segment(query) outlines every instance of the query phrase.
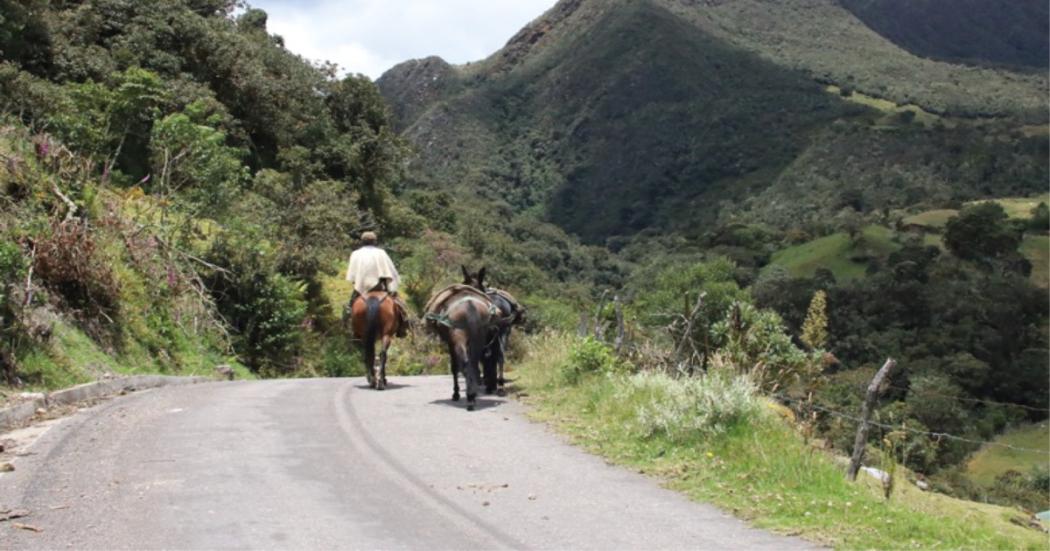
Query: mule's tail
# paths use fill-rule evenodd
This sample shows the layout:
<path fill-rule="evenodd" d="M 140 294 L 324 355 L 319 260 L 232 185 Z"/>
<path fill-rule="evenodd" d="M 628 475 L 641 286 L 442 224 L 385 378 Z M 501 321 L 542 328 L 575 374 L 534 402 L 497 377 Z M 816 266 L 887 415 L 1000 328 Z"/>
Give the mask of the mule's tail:
<path fill-rule="evenodd" d="M 488 329 L 484 324 L 472 300 L 468 305 L 467 316 L 468 328 L 468 358 L 469 366 L 474 369 L 476 374 L 481 375 L 476 370 L 480 368 L 485 347 L 487 343 L 487 337 Z"/>
<path fill-rule="evenodd" d="M 366 365 L 369 370 L 373 369 L 375 358 L 375 345 L 377 334 L 379 330 L 379 312 L 381 301 L 374 297 L 369 297 L 366 302 L 365 334 L 364 337 L 364 348 Z"/>

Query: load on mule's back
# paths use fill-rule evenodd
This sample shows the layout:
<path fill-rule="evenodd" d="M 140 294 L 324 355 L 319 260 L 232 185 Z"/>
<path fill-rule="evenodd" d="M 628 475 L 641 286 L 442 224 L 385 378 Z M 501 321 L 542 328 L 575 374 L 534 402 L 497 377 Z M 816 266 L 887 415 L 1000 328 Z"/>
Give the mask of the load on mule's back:
<path fill-rule="evenodd" d="M 460 399 L 459 379 L 458 374 L 463 373 L 466 385 L 468 410 L 474 410 L 481 377 L 479 366 L 487 349 L 498 337 L 501 326 L 506 322 L 499 307 L 484 290 L 485 267 L 476 274 L 471 274 L 463 267 L 465 279 L 464 284 L 451 285 L 435 293 L 426 305 L 424 318 L 428 329 L 439 336 L 448 348 L 451 372 L 453 377 L 453 402 Z M 490 391 L 494 390 L 497 377 L 494 372 L 487 380 Z"/>
<path fill-rule="evenodd" d="M 501 396 L 505 395 L 505 359 L 513 326 L 525 322 L 525 308 L 509 293 L 501 289 L 485 288 L 484 291 L 499 311 L 499 319 L 493 335 L 489 337 L 482 361 L 483 365 L 483 377 L 487 392 L 496 392 Z"/>
<path fill-rule="evenodd" d="M 351 297 L 349 307 L 354 338 L 363 344 L 366 376 L 371 387 L 382 391 L 387 386 L 386 369 L 387 352 L 394 335 L 402 338 L 407 330 L 406 310 L 397 295 L 400 278 L 395 266 L 385 251 L 377 246 L 377 235 L 373 232 L 366 232 L 361 236 L 362 246 L 351 254 L 346 279 L 354 283 L 354 290 Z M 378 367 L 376 363 L 376 341 L 382 341 Z"/>

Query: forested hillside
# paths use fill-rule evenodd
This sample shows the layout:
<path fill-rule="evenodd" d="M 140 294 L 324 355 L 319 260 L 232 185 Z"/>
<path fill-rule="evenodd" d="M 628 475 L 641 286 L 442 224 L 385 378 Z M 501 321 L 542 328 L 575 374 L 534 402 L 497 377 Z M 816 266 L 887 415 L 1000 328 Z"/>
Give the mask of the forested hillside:
<path fill-rule="evenodd" d="M 482 61 L 455 68 L 437 57 L 404 62 L 376 82 L 396 115 L 396 125 L 418 154 L 410 160 L 405 186 L 420 195 L 448 195 L 552 222 L 585 242 L 604 245 L 634 268 L 625 284 L 598 287 L 628 298 L 626 332 L 683 350 L 683 338 L 702 344 L 702 360 L 733 348 L 725 326 L 741 315 L 768 331 L 759 341 L 784 331 L 797 351 L 825 351 L 824 366 L 805 391 L 820 409 L 856 415 L 866 381 L 887 356 L 901 361 L 880 413 L 884 422 L 905 426 L 898 455 L 906 465 L 927 474 L 939 473 L 945 489 L 965 495 L 1016 502 L 1012 481 L 992 489 L 971 485 L 956 469 L 977 446 L 1007 428 L 1048 416 L 1047 370 L 1046 207 L 1035 199 L 1023 211 L 1010 213 L 979 201 L 1041 195 L 1050 177 L 1045 72 L 997 68 L 1036 59 L 1031 43 L 1046 35 L 1046 24 L 1034 25 L 1027 3 L 992 19 L 980 16 L 991 6 L 939 10 L 931 3 L 910 4 L 907 12 L 893 12 L 889 3 L 733 0 L 704 2 L 662 0 L 607 2 L 566 0 L 523 29 L 499 51 Z M 814 415 L 814 430 L 840 451 L 852 446 L 852 422 L 833 415 Z M 917 44 L 887 31 L 889 21 L 918 19 L 925 12 L 936 43 Z M 983 42 L 965 41 L 979 56 L 947 53 L 963 31 L 990 39 L 990 29 L 1017 47 L 1010 53 Z M 954 218 L 938 227 L 915 225 L 909 217 L 949 208 Z M 814 342 L 805 338 L 818 294 L 826 336 Z M 597 312 L 609 326 L 616 323 L 612 305 Z M 690 336 L 673 322 L 695 317 Z M 754 305 L 754 314 L 735 314 L 734 304 Z M 962 439 L 930 439 L 929 432 L 952 434 Z M 1022 19 L 1030 23 L 1020 35 L 1010 29 Z M 797 367 L 800 355 L 777 359 Z M 990 24 L 981 35 L 972 21 Z M 963 58 L 981 67 L 949 63 Z M 704 307 L 691 311 L 698 294 Z"/>
<path fill-rule="evenodd" d="M 436 58 L 408 62 L 387 72 L 377 83 L 392 104 L 405 137 L 419 149 L 409 177 L 417 188 L 461 188 L 526 209 L 543 211 L 548 219 L 589 242 L 614 245 L 648 228 L 696 234 L 720 218 L 724 220 L 745 211 L 785 230 L 793 226 L 807 230 L 836 214 L 843 204 L 833 193 L 865 195 L 865 210 L 1041 192 L 1046 179 L 1045 76 L 970 68 L 916 58 L 864 27 L 850 13 L 829 2 L 782 2 L 766 11 L 741 0 L 698 5 L 684 2 L 563 2 L 515 36 L 500 52 L 477 64 L 454 68 Z M 862 99 L 875 97 L 917 106 L 900 112 Z M 1031 116 L 1045 123 L 1034 135 L 1023 130 Z M 1001 137 L 993 142 L 976 138 L 989 134 Z"/>
<path fill-rule="evenodd" d="M 407 273 L 410 298 L 421 305 L 434 285 L 449 278 L 458 265 L 491 258 L 499 278 L 533 289 L 595 277 L 597 265 L 614 265 L 605 253 L 580 248 L 552 226 L 521 224 L 496 236 L 458 220 L 461 208 L 400 191 L 402 165 L 412 152 L 391 127 L 389 111 L 373 84 L 362 76 L 336 77 L 332 66 L 314 66 L 284 48 L 281 38 L 266 32 L 267 15 L 259 10 L 235 11 L 234 1 L 105 0 L 86 2 L 3 2 L 0 12 L 0 148 L 4 201 L 0 217 L 3 248 L 3 377 L 8 384 L 50 387 L 97 377 L 111 371 L 210 372 L 218 364 L 233 362 L 261 375 L 342 374 L 358 369 L 339 319 L 347 291 L 335 284 L 360 231 L 377 228 Z M 555 272 L 540 269 L 522 250 L 534 234 L 556 249 Z M 479 231 L 456 241 L 448 236 L 462 225 Z"/>
<path fill-rule="evenodd" d="M 1050 40 L 1046 23 L 1050 15 L 1050 6 L 1038 0 L 1003 1 L 971 0 L 842 0 L 841 4 L 871 28 L 907 50 L 919 56 L 972 64 L 999 65 L 1044 71 L 1050 56 Z"/>

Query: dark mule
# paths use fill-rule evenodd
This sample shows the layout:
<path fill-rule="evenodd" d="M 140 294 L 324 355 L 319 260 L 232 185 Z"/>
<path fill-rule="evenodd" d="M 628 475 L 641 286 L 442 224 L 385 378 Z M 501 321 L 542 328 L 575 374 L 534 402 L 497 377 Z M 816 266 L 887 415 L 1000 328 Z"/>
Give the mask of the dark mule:
<path fill-rule="evenodd" d="M 486 294 L 497 308 L 499 320 L 488 341 L 483 357 L 483 374 L 487 393 L 495 392 L 500 396 L 505 396 L 505 356 L 509 343 L 512 327 L 524 321 L 525 308 L 509 294 L 499 289 L 487 289 Z"/>
<path fill-rule="evenodd" d="M 399 323 L 394 301 L 388 292 L 381 290 L 373 290 L 355 300 L 351 306 L 352 328 L 355 339 L 363 342 L 366 374 L 370 387 L 383 391 L 387 385 L 386 370 L 387 352 Z M 378 370 L 376 364 L 376 340 L 382 341 Z"/>
<path fill-rule="evenodd" d="M 501 396 L 505 395 L 505 354 L 509 342 L 512 326 L 523 321 L 524 317 L 524 309 L 510 294 L 498 289 L 489 289 L 484 286 L 484 281 L 486 269 L 482 268 L 477 274 L 471 274 L 465 267 L 461 267 L 464 277 L 463 284 L 484 292 L 497 310 L 495 323 L 487 339 L 482 361 L 483 365 L 483 377 L 487 393 L 495 392 Z"/>
<path fill-rule="evenodd" d="M 460 401 L 459 373 L 463 374 L 466 383 L 467 405 L 468 412 L 475 410 L 480 378 L 479 365 L 494 324 L 498 318 L 498 309 L 484 293 L 471 286 L 461 285 L 447 288 L 439 292 L 428 302 L 426 318 L 429 326 L 446 344 L 450 358 L 450 367 L 453 378 L 453 401 Z M 484 277 L 484 268 L 476 277 L 481 281 Z"/>

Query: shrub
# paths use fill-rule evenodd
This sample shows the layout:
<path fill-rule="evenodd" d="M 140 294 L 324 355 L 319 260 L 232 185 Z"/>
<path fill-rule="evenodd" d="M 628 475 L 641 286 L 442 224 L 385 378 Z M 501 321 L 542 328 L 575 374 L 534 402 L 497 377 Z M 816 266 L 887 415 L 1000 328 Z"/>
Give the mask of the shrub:
<path fill-rule="evenodd" d="M 725 367 L 714 367 L 702 376 L 677 379 L 660 372 L 644 372 L 636 374 L 627 379 L 627 390 L 641 401 L 637 411 L 637 428 L 647 437 L 662 434 L 675 441 L 687 441 L 706 436 L 721 434 L 735 426 L 755 419 L 762 414 L 762 405 L 755 386 L 749 379 L 737 375 Z M 713 363 L 721 363 L 717 355 Z"/>
<path fill-rule="evenodd" d="M 20 246 L 11 241 L 5 240 L 0 242 L 0 309 L 6 303 L 10 286 L 18 283 L 22 276 L 25 266 L 25 260 Z M 0 320 L 1 325 L 4 320 Z"/>
<path fill-rule="evenodd" d="M 590 337 L 588 337 L 575 343 L 570 350 L 568 360 L 562 367 L 562 374 L 565 381 L 570 384 L 577 384 L 586 374 L 609 374 L 622 373 L 628 371 L 630 366 L 616 356 L 614 352 L 605 344 Z"/>
<path fill-rule="evenodd" d="M 211 213 L 224 207 L 239 190 L 248 177 L 248 169 L 241 162 L 246 152 L 226 146 L 227 136 L 219 127 L 223 117 L 208 112 L 208 105 L 202 101 L 195 101 L 186 107 L 185 112 L 171 114 L 158 121 L 152 130 L 150 146 L 150 161 L 152 173 L 156 175 L 150 189 L 163 193 L 178 191 L 186 193 L 193 202 Z"/>
<path fill-rule="evenodd" d="M 48 289 L 60 296 L 68 306 L 80 313 L 82 321 L 97 324 L 102 319 L 112 322 L 118 318 L 120 302 L 120 290 L 111 268 L 98 252 L 95 239 L 84 223 L 74 220 L 66 222 L 57 222 L 52 225 L 51 232 L 38 238 L 36 242 L 35 273 Z"/>
<path fill-rule="evenodd" d="M 1030 229 L 1040 232 L 1045 232 L 1050 230 L 1050 208 L 1045 202 L 1041 202 L 1031 210 L 1031 217 L 1028 224 Z"/>
<path fill-rule="evenodd" d="M 750 375 L 761 388 L 769 390 L 782 389 L 793 384 L 806 382 L 819 374 L 821 367 L 818 355 L 808 354 L 798 348 L 787 333 L 780 316 L 771 311 L 761 310 L 747 303 L 737 302 L 731 307 L 725 320 L 715 324 L 712 332 L 729 362 Z"/>
<path fill-rule="evenodd" d="M 225 265 L 225 270 L 207 274 L 204 279 L 219 311 L 233 330 L 235 348 L 246 365 L 254 372 L 270 376 L 288 375 L 294 372 L 302 352 L 304 335 L 307 324 L 306 315 L 305 284 L 275 271 L 272 262 L 261 245 L 255 250 L 250 249 L 242 242 L 231 242 L 223 238 L 214 244 L 208 255 L 209 260 Z"/>

